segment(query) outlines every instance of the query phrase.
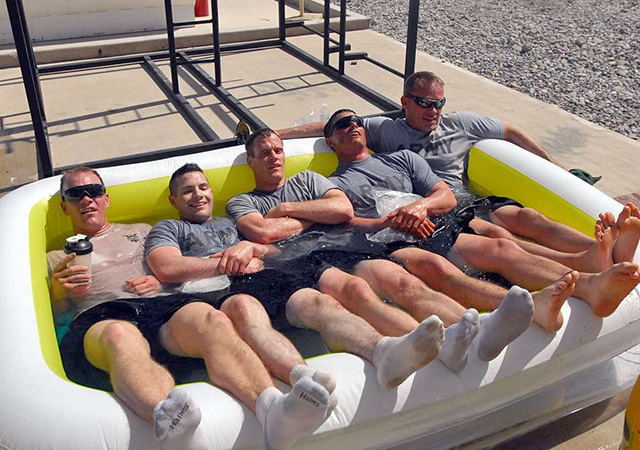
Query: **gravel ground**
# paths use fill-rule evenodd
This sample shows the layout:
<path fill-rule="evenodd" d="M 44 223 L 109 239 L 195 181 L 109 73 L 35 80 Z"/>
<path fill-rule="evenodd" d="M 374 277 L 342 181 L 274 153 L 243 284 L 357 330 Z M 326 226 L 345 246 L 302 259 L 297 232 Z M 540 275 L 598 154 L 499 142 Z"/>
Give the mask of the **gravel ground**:
<path fill-rule="evenodd" d="M 640 0 L 421 0 L 418 48 L 434 56 L 532 96 L 634 139 L 640 140 Z M 371 17 L 373 29 L 405 43 L 409 0 L 348 0 L 347 8 Z"/>

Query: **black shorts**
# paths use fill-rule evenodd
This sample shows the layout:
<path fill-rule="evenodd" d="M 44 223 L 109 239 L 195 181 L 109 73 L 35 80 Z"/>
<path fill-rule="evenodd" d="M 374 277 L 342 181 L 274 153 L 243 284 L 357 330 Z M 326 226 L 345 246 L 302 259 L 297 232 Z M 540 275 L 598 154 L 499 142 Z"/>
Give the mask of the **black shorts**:
<path fill-rule="evenodd" d="M 286 304 L 290 296 L 297 291 L 304 288 L 313 288 L 317 280 L 312 278 L 305 272 L 286 271 L 282 268 L 278 269 L 268 267 L 263 270 L 254 274 L 232 277 L 232 285 L 228 288 L 234 293 L 244 293 L 254 297 L 260 301 L 270 318 L 274 328 L 282 332 L 289 331 L 292 327 L 286 317 Z"/>
<path fill-rule="evenodd" d="M 107 373 L 95 367 L 86 359 L 84 351 L 84 336 L 91 326 L 101 321 L 110 319 L 126 321 L 135 324 L 150 345 L 152 357 L 159 363 L 167 367 L 174 376 L 183 372 L 189 372 L 204 366 L 201 359 L 175 356 L 166 351 L 159 341 L 159 329 L 172 317 L 174 313 L 187 304 L 195 302 L 204 302 L 218 308 L 226 298 L 234 294 L 228 289 L 204 294 L 177 294 L 147 298 L 131 298 L 109 301 L 95 306 L 83 312 L 70 323 L 69 329 L 62 339 L 60 346 L 60 351 L 65 372 L 70 380 L 82 385 L 103 390 L 113 390 Z"/>
<path fill-rule="evenodd" d="M 477 198 L 470 203 L 461 207 L 461 210 L 469 211 L 473 211 L 474 216 L 491 222 L 490 213 L 493 212 L 502 207 L 512 205 L 522 208 L 524 206 L 517 201 L 507 197 L 491 196 L 487 196 L 485 197 Z"/>

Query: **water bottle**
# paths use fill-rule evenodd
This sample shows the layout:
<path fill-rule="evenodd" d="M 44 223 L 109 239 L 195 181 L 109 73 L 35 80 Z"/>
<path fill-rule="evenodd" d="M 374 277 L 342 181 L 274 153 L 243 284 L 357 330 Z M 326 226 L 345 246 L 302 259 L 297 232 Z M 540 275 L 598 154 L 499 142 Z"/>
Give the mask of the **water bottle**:
<path fill-rule="evenodd" d="M 67 238 L 63 249 L 66 254 L 75 253 L 76 255 L 74 259 L 68 263 L 68 266 L 87 266 L 87 274 L 91 274 L 91 269 L 93 245 L 85 235 L 79 234 Z M 72 294 L 79 295 L 85 294 L 90 290 L 90 285 L 80 286 L 71 290 Z"/>

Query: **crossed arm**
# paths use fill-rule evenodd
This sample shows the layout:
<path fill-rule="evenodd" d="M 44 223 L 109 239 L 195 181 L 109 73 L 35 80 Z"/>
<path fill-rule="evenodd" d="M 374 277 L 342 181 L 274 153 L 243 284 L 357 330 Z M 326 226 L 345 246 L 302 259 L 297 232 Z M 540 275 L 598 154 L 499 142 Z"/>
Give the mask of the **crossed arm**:
<path fill-rule="evenodd" d="M 183 256 L 180 249 L 172 246 L 164 246 L 153 249 L 147 256 L 147 263 L 158 279 L 163 282 L 172 283 L 181 283 L 186 281 L 203 279 L 221 275 L 234 275 L 257 272 L 263 268 L 262 259 L 270 250 L 268 247 L 250 242 L 242 241 L 208 258 L 202 258 L 187 256 Z"/>
<path fill-rule="evenodd" d="M 436 230 L 428 215 L 440 215 L 448 212 L 456 206 L 457 201 L 453 193 L 444 181 L 440 181 L 432 187 L 423 199 L 417 201 L 392 211 L 389 215 L 377 219 L 355 218 L 350 222 L 353 224 L 375 230 L 380 230 L 391 227 L 414 235 L 421 238 L 427 238 Z"/>
<path fill-rule="evenodd" d="M 323 198 L 314 200 L 297 202 L 283 202 L 271 210 L 264 216 L 258 212 L 248 214 L 240 218 L 235 225 L 244 236 L 252 241 L 264 244 L 276 242 L 300 232 L 308 228 L 315 223 L 330 224 L 338 224 L 347 222 L 353 218 L 353 208 L 350 201 L 344 193 L 337 189 L 331 189 L 324 194 Z"/>

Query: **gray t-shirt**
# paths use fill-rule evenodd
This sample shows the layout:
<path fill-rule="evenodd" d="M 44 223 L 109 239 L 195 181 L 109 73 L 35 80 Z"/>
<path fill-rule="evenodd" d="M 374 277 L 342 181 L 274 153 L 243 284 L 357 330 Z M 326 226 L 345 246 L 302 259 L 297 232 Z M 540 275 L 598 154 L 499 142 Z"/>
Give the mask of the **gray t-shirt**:
<path fill-rule="evenodd" d="M 145 244 L 145 259 L 153 249 L 168 246 L 179 248 L 183 256 L 202 257 L 207 257 L 225 249 L 239 241 L 236 226 L 227 218 L 215 217 L 205 223 L 192 223 L 182 220 L 163 220 L 157 223 L 150 231 Z"/>
<path fill-rule="evenodd" d="M 268 192 L 255 190 L 251 192 L 239 195 L 234 197 L 229 200 L 226 206 L 226 210 L 229 217 L 236 223 L 242 217 L 250 213 L 258 212 L 264 216 L 272 209 L 283 202 L 309 201 L 322 198 L 330 189 L 336 189 L 336 186 L 323 176 L 312 171 L 303 171 L 292 177 L 288 178 L 283 186 L 273 191 Z"/>
<path fill-rule="evenodd" d="M 504 138 L 504 127 L 500 120 L 467 111 L 460 111 L 442 116 L 439 125 L 431 132 L 424 132 L 411 128 L 403 118 L 394 120 L 383 117 L 365 119 L 365 129 L 368 146 L 377 153 L 389 153 L 404 149 L 408 149 L 424 158 L 434 172 L 453 188 L 462 186 L 466 179 L 466 170 L 468 163 L 469 150 L 478 140 L 493 138 L 500 139 Z"/>
<path fill-rule="evenodd" d="M 443 181 L 431 169 L 425 160 L 408 150 L 404 150 L 394 153 L 372 155 L 361 161 L 347 162 L 341 162 L 336 170 L 328 179 L 343 190 L 352 202 L 356 215 L 360 217 L 373 218 L 379 217 L 376 207 L 376 200 L 373 188 L 377 187 L 400 192 L 414 193 L 424 197 L 436 183 Z"/>

